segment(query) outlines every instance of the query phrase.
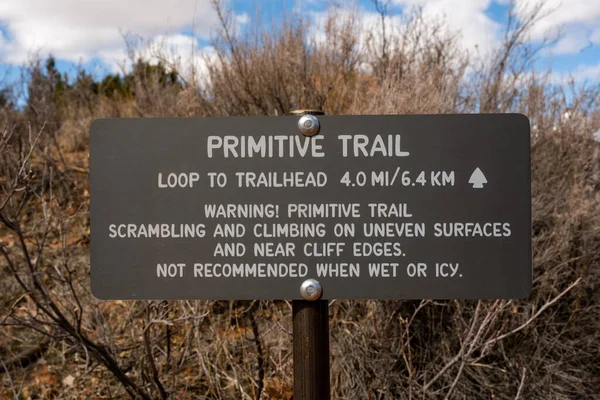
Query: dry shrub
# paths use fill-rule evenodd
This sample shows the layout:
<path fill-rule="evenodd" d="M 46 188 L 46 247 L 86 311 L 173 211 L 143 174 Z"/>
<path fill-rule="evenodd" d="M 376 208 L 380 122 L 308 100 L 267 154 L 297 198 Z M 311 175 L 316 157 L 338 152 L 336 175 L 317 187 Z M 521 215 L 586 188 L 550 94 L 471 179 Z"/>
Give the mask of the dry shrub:
<path fill-rule="evenodd" d="M 438 113 L 461 112 L 522 112 L 532 121 L 533 292 L 528 299 L 517 301 L 333 301 L 331 306 L 332 396 L 345 399 L 438 398 L 563 399 L 596 397 L 600 383 L 600 294 L 600 144 L 591 137 L 600 128 L 599 85 L 552 86 L 548 74 L 534 73 L 531 68 L 537 51 L 524 39 L 542 10 L 533 8 L 529 19 L 509 21 L 505 42 L 488 60 L 479 60 L 461 50 L 455 38 L 444 34 L 444 22 L 427 23 L 419 10 L 409 13 L 400 29 L 383 28 L 384 36 L 362 34 L 360 15 L 333 5 L 318 36 L 308 21 L 298 17 L 285 18 L 277 27 L 257 16 L 244 27 L 234 25 L 231 12 L 215 3 L 221 23 L 200 87 L 165 63 L 157 66 L 139 58 L 148 53 L 129 42 L 131 69 L 124 77 L 112 76 L 98 83 L 82 70 L 72 84 L 47 63 L 35 62 L 24 70 L 24 85 L 29 90 L 23 109 L 5 100 L 0 118 L 0 321 L 0 395 L 5 397 L 122 398 L 291 398 L 291 311 L 289 302 L 218 302 L 184 301 L 156 302 L 99 302 L 90 295 L 87 136 L 90 121 L 100 117 L 210 116 L 223 115 L 283 115 L 296 108 L 322 108 L 327 114 Z"/>
<path fill-rule="evenodd" d="M 358 56 L 356 46 L 356 17 L 352 15 L 342 15 L 338 9 L 333 8 L 324 28 L 325 40 L 308 36 L 310 32 L 308 22 L 300 17 L 285 17 L 276 25 L 257 21 L 237 33 L 232 21 L 231 13 L 216 4 L 221 23 L 221 27 L 214 42 L 215 54 L 214 60 L 207 60 L 208 69 L 207 102 L 211 99 L 213 115 L 283 115 L 294 109 L 306 108 L 319 109 L 329 113 L 344 113 L 354 99 L 358 78 L 357 70 Z"/>

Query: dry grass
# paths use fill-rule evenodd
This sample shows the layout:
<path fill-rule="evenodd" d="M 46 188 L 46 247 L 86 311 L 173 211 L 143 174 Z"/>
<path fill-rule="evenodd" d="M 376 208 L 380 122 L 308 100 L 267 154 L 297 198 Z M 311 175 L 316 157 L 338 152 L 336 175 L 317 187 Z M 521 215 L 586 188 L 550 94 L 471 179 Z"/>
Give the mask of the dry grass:
<path fill-rule="evenodd" d="M 534 291 L 523 301 L 336 301 L 331 305 L 332 397 L 343 399 L 443 398 L 552 399 L 594 399 L 600 392 L 600 144 L 590 135 L 600 128 L 599 86 L 551 86 L 548 76 L 531 72 L 536 53 L 523 39 L 541 11 L 535 10 L 526 22 L 510 21 L 504 45 L 487 60 L 473 60 L 450 38 L 441 34 L 443 26 L 426 25 L 418 11 L 410 16 L 401 30 L 387 29 L 385 46 L 373 36 L 360 36 L 360 16 L 332 7 L 323 39 L 311 38 L 309 22 L 290 18 L 273 30 L 259 19 L 250 22 L 243 32 L 235 32 L 228 10 L 219 8 L 222 25 L 214 41 L 216 56 L 207 61 L 208 78 L 200 88 L 185 76 L 176 84 L 166 84 L 164 74 L 141 63 L 129 76 L 128 92 L 90 91 L 90 78 L 82 72 L 76 83 L 65 88 L 37 62 L 24 71 L 29 98 L 24 109 L 4 106 L 0 119 L 0 398 L 201 398 L 246 399 L 291 397 L 291 308 L 288 302 L 217 302 L 195 301 L 145 302 L 98 302 L 89 293 L 88 134 L 90 121 L 102 117 L 205 116 L 228 115 L 281 115 L 297 108 L 320 108 L 329 114 L 442 113 L 459 112 L 522 112 L 532 120 L 533 244 Z M 132 47 L 132 61 L 140 54 Z"/>

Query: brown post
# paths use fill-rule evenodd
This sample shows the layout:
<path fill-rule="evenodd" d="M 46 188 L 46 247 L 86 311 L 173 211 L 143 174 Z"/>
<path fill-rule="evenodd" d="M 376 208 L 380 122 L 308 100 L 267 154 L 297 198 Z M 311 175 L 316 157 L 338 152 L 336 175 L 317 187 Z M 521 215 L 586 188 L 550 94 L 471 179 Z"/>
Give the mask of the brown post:
<path fill-rule="evenodd" d="M 329 339 L 328 300 L 294 300 L 292 304 L 293 320 L 293 349 L 294 371 L 294 400 L 328 400 L 330 396 L 330 379 L 329 360 L 330 356 Z M 323 112 L 316 110 L 296 110 L 289 113 L 293 115 L 323 115 Z"/>
<path fill-rule="evenodd" d="M 292 303 L 293 311 L 293 347 L 294 369 L 294 400 L 326 400 L 330 398 L 329 344 L 328 301 L 324 300 L 308 301 L 295 299 Z"/>

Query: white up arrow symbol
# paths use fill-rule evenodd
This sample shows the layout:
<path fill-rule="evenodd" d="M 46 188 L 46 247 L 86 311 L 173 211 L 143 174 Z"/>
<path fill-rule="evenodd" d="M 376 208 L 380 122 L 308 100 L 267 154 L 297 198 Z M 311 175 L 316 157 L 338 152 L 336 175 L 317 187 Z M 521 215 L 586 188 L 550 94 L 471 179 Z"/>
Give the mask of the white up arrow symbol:
<path fill-rule="evenodd" d="M 472 174 L 468 182 L 471 184 L 473 184 L 473 188 L 483 188 L 485 183 L 487 183 L 487 180 L 480 168 L 476 168 Z"/>

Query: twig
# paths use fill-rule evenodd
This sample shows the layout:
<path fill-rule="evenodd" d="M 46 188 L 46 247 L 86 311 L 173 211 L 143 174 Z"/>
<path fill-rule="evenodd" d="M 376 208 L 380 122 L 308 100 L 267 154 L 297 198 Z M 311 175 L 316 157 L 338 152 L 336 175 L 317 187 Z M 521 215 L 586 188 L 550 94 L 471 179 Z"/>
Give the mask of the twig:
<path fill-rule="evenodd" d="M 451 367 L 464 356 L 466 344 L 472 336 L 475 327 L 475 323 L 478 317 L 480 310 L 481 301 L 478 301 L 470 328 L 466 338 L 458 354 L 449 361 L 427 384 L 422 388 L 426 391 Z"/>
<path fill-rule="evenodd" d="M 161 399 L 166 400 L 168 396 L 161 382 L 159 377 L 158 372 L 151 347 L 150 332 L 150 328 L 151 324 L 148 324 L 145 328 L 143 338 L 144 346 L 148 360 L 151 370 L 152 375 L 152 379 L 161 396 Z M 150 321 L 150 309 L 148 303 L 146 305 L 146 317 L 147 321 Z"/>
<path fill-rule="evenodd" d="M 562 297 L 572 289 L 579 284 L 582 279 L 581 277 L 574 282 L 570 285 L 562 292 L 553 299 L 547 302 L 531 317 L 524 323 L 516 328 L 507 333 L 501 335 L 487 342 L 485 346 L 491 345 L 508 337 L 524 329 L 548 308 L 554 304 Z"/>
<path fill-rule="evenodd" d="M 255 304 L 259 304 L 256 301 L 248 310 L 248 314 L 250 321 L 251 325 L 257 352 L 258 373 L 257 384 L 257 394 L 256 399 L 260 399 L 263 389 L 265 373 L 263 347 L 259 331 L 254 312 Z"/>
<path fill-rule="evenodd" d="M 7 377 L 15 400 L 19 400 L 20 397 L 15 388 L 14 381 L 13 383 L 12 377 L 8 368 L 1 357 L 0 358 L 0 370 L 3 369 L 6 371 Z"/>
<path fill-rule="evenodd" d="M 518 389 L 517 393 L 515 397 L 515 400 L 517 400 L 519 399 L 523 389 L 525 381 L 526 373 L 526 369 L 527 368 L 523 367 L 522 375 Z"/>

